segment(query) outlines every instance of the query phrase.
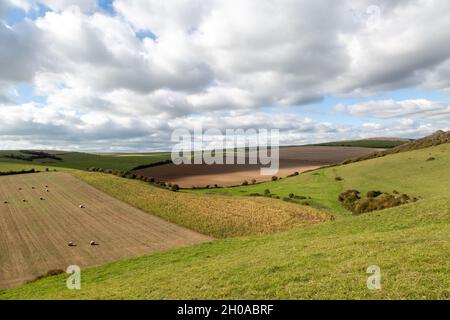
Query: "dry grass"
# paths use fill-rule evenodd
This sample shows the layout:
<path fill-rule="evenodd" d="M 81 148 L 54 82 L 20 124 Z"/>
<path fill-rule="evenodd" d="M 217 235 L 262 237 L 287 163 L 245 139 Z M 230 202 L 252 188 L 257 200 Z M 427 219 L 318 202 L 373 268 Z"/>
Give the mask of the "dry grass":
<path fill-rule="evenodd" d="M 224 196 L 192 194 L 183 192 L 173 192 L 155 187 L 141 181 L 124 179 L 108 174 L 74 171 L 73 174 L 95 187 L 117 198 L 145 211 L 159 216 L 167 220 L 203 233 L 219 238 L 244 235 L 270 233 L 323 222 L 330 219 L 329 215 L 313 208 L 287 203 L 265 198 L 239 198 Z"/>

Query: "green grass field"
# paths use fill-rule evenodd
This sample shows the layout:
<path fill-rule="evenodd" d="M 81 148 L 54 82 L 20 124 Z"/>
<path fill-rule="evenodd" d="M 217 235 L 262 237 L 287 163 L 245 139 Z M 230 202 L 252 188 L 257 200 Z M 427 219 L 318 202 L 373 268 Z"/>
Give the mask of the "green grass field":
<path fill-rule="evenodd" d="M 91 167 L 98 167 L 106 169 L 111 169 L 127 171 L 141 165 L 151 164 L 161 161 L 170 159 L 170 153 L 138 154 L 130 154 L 104 155 L 74 152 L 72 153 L 67 153 L 56 155 L 62 159 L 62 161 L 48 158 L 42 159 L 38 159 L 31 161 L 25 161 L 1 157 L 10 154 L 20 155 L 20 151 L 0 151 L 0 163 L 13 163 L 20 164 L 48 166 L 70 168 L 74 169 L 85 170 Z"/>
<path fill-rule="evenodd" d="M 393 148 L 406 143 L 408 141 L 396 140 L 354 140 L 352 141 L 345 141 L 329 142 L 325 143 L 315 144 L 317 146 L 334 146 L 355 147 L 379 148 Z"/>
<path fill-rule="evenodd" d="M 450 199 L 438 197 L 410 205 L 368 214 L 350 219 L 343 219 L 316 226 L 268 236 L 234 238 L 114 263 L 82 271 L 82 290 L 72 291 L 65 288 L 65 275 L 47 278 L 19 288 L 0 292 L 0 299 L 178 299 L 196 298 L 213 299 L 217 298 L 232 299 L 379 299 L 450 299 Z M 366 289 L 367 271 L 369 265 L 377 265 L 381 268 L 382 290 L 376 291 Z"/>
<path fill-rule="evenodd" d="M 70 291 L 65 288 L 65 275 L 50 277 L 16 289 L 0 292 L 0 299 L 123 299 L 182 299 L 186 298 L 279 299 L 450 299 L 450 171 L 448 167 L 450 156 L 450 145 L 446 144 L 426 149 L 393 155 L 348 165 L 318 170 L 296 177 L 254 186 L 200 191 L 226 193 L 234 196 L 267 189 L 280 195 L 290 193 L 309 195 L 319 204 L 338 215 L 341 219 L 272 235 L 241 237 L 222 240 L 168 252 L 149 255 L 85 270 L 82 274 L 82 291 Z M 336 199 L 339 192 L 348 188 L 357 188 L 363 192 L 373 189 L 388 191 L 396 190 L 420 196 L 421 200 L 412 204 L 353 217 L 340 208 Z M 382 290 L 367 290 L 367 269 L 371 264 L 381 267 Z M 336 176 L 342 177 L 342 181 L 335 181 Z M 426 160 L 434 156 L 433 162 Z"/>
<path fill-rule="evenodd" d="M 269 189 L 271 193 L 285 198 L 291 193 L 312 198 L 311 205 L 321 207 L 338 214 L 336 216 L 346 216 L 346 210 L 341 207 L 337 197 L 340 192 L 350 189 L 357 189 L 363 194 L 371 190 L 379 190 L 385 192 L 396 190 L 400 192 L 427 199 L 436 196 L 450 196 L 450 172 L 449 168 L 450 160 L 450 144 L 443 144 L 435 147 L 396 154 L 361 162 L 321 169 L 305 173 L 298 176 L 260 184 L 229 188 L 206 189 L 190 190 L 196 193 L 244 196 L 254 193 L 264 194 L 264 190 Z M 436 158 L 432 161 L 426 161 L 430 158 Z M 341 181 L 335 179 L 339 177 Z"/>

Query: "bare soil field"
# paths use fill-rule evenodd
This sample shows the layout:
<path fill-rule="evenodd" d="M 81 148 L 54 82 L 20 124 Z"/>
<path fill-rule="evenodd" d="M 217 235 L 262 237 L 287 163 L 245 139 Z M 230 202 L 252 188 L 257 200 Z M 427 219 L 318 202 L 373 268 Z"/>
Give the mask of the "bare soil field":
<path fill-rule="evenodd" d="M 257 164 L 232 165 L 218 164 L 209 165 L 205 164 L 190 165 L 186 164 L 178 165 L 168 164 L 138 170 L 134 171 L 135 174 L 155 178 L 156 180 L 173 183 L 185 188 L 211 186 L 233 186 L 242 184 L 245 179 L 250 183 L 254 179 L 258 182 L 271 180 L 272 176 L 265 176 L 260 174 L 261 165 Z M 384 149 L 353 147 L 317 146 L 300 146 L 296 147 L 286 147 L 280 148 L 280 153 L 279 170 L 276 177 L 285 177 L 295 172 L 301 173 L 310 170 L 324 166 L 336 164 L 348 159 L 367 155 Z"/>
<path fill-rule="evenodd" d="M 211 238 L 168 222 L 160 218 L 151 215 L 113 198 L 66 173 L 51 172 L 0 177 L 0 289 L 14 287 L 56 269 L 64 270 L 70 265 L 78 265 L 82 267 L 94 266 L 121 259 L 211 240 Z M 89 245 L 93 239 L 98 245 Z M 75 246 L 68 246 L 68 242 L 73 242 Z"/>

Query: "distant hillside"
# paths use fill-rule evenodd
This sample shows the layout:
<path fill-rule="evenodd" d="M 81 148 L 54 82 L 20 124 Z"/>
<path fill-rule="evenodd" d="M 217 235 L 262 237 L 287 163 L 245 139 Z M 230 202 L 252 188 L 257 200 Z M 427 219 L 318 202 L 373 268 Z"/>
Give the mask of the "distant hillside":
<path fill-rule="evenodd" d="M 32 164 L 36 165 L 56 167 L 62 167 L 82 170 L 86 170 L 91 167 L 98 167 L 106 169 L 121 170 L 127 171 L 139 166 L 151 164 L 170 159 L 170 153 L 126 154 L 121 154 L 101 155 L 77 152 L 61 152 L 55 153 L 46 151 L 14 150 L 8 150 L 4 151 L 0 151 L 0 163 Z"/>
<path fill-rule="evenodd" d="M 372 139 L 355 140 L 341 141 L 322 143 L 318 144 L 314 144 L 314 146 L 333 146 L 354 147 L 378 148 L 387 149 L 396 147 L 404 144 L 412 140 L 407 139 L 385 138 L 370 138 Z"/>
<path fill-rule="evenodd" d="M 446 143 L 450 143 L 450 131 L 446 132 L 439 130 L 432 134 L 423 138 L 411 141 L 397 146 L 387 150 L 374 153 L 369 155 L 347 160 L 343 163 L 345 164 L 371 159 L 397 153 L 402 152 L 417 150 Z"/>

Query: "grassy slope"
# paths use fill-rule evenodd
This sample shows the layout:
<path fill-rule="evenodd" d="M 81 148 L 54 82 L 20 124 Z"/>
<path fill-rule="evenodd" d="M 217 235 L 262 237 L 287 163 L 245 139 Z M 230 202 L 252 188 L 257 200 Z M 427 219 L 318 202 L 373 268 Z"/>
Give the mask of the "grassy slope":
<path fill-rule="evenodd" d="M 138 208 L 161 217 L 167 220 L 217 238 L 254 234 L 260 234 L 287 230 L 293 228 L 321 222 L 328 220 L 330 216 L 313 208 L 283 202 L 272 199 L 241 198 L 217 196 L 209 196 L 170 191 L 153 186 L 141 181 L 126 179 L 106 174 L 78 171 L 71 171 L 72 174 L 86 182 L 118 199 L 128 203 Z"/>
<path fill-rule="evenodd" d="M 69 153 L 58 155 L 56 155 L 64 160 L 60 161 L 51 159 L 38 159 L 31 162 L 5 158 L 0 158 L 0 163 L 12 163 L 49 166 L 62 167 L 84 170 L 90 167 L 100 167 L 105 169 L 130 170 L 140 165 L 153 163 L 165 160 L 170 159 L 170 153 L 159 153 L 144 155 L 100 155 L 84 153 L 73 153 Z M 6 154 L 20 154 L 18 151 L 0 151 L 0 156 Z"/>
<path fill-rule="evenodd" d="M 246 195 L 252 193 L 264 193 L 264 189 L 268 189 L 274 194 L 285 197 L 292 193 L 305 196 L 312 196 L 313 202 L 335 212 L 345 213 L 337 199 L 339 192 L 349 189 L 356 189 L 364 193 L 371 190 L 379 190 L 387 192 L 397 191 L 424 198 L 429 198 L 433 196 L 450 196 L 450 172 L 449 168 L 450 160 L 450 144 L 444 144 L 435 147 L 391 155 L 366 161 L 358 162 L 347 165 L 332 167 L 309 172 L 298 176 L 277 181 L 242 187 L 195 190 L 191 192 L 202 193 L 238 195 Z M 435 161 L 425 161 L 431 157 L 435 157 Z M 343 181 L 337 181 L 335 177 L 341 177 Z"/>
<path fill-rule="evenodd" d="M 0 293 L 0 299 L 17 298 L 265 298 L 383 298 L 450 299 L 450 223 L 449 170 L 450 144 L 432 148 L 319 171 L 320 175 L 311 177 L 307 175 L 268 184 L 270 189 L 279 192 L 299 191 L 320 194 L 320 189 L 331 196 L 335 190 L 350 187 L 357 187 L 363 190 L 378 188 L 385 190 L 395 189 L 424 196 L 419 202 L 400 207 L 348 218 L 274 235 L 228 239 L 182 249 L 114 263 L 106 266 L 85 270 L 82 275 L 82 291 L 70 291 L 64 288 L 65 276 L 51 277 L 20 288 Z M 383 290 L 373 291 L 366 289 L 366 267 L 375 264 L 381 267 Z M 340 182 L 334 180 L 334 175 L 340 175 L 345 179 Z M 425 162 L 430 154 L 436 157 L 435 161 Z M 231 193 L 240 194 L 237 188 L 231 188 Z M 312 186 L 308 187 L 305 179 L 310 179 Z M 267 188 L 259 185 L 248 188 Z"/>
<path fill-rule="evenodd" d="M 208 235 L 218 238 L 256 234 L 264 234 L 288 230 L 294 228 L 322 222 L 329 220 L 331 215 L 312 208 L 265 198 L 264 199 L 198 195 L 171 191 L 153 186 L 141 181 L 121 178 L 113 175 L 62 168 L 56 168 L 70 173 L 91 185 L 118 199 L 128 203 L 144 211 L 158 216 L 164 219 Z M 0 163 L 0 172 L 14 171 L 33 168 L 44 171 L 46 167 L 32 166 L 24 164 Z"/>
<path fill-rule="evenodd" d="M 69 299 L 112 298 L 150 299 L 155 298 L 235 298 L 385 298 L 450 299 L 450 244 L 449 240 L 450 226 L 450 199 L 431 199 L 407 206 L 369 214 L 349 219 L 344 219 L 286 233 L 262 237 L 238 238 L 220 241 L 114 263 L 101 267 L 82 271 L 82 291 L 71 291 L 64 288 L 66 275 L 51 277 L 14 290 L 0 292 L 0 299 L 27 298 Z M 373 291 L 366 289 L 366 267 L 375 264 L 381 267 L 383 290 Z"/>
<path fill-rule="evenodd" d="M 343 141 L 331 142 L 316 144 L 314 145 L 321 146 L 341 146 L 356 147 L 379 148 L 392 148 L 406 143 L 407 141 L 385 140 L 355 140 L 353 141 Z"/>

